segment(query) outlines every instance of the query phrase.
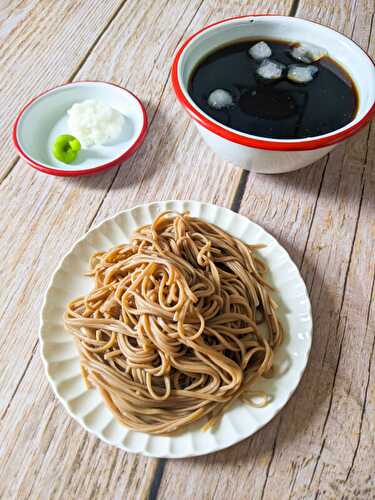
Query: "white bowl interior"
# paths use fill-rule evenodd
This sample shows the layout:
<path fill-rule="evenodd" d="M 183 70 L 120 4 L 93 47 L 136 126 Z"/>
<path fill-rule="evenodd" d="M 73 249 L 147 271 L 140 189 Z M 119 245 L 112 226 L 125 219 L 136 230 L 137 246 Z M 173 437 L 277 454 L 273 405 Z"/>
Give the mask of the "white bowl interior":
<path fill-rule="evenodd" d="M 190 97 L 187 90 L 190 77 L 197 64 L 207 55 L 219 47 L 236 41 L 257 38 L 282 40 L 292 42 L 308 42 L 326 48 L 330 56 L 348 72 L 355 84 L 359 95 L 359 105 L 357 113 L 354 119 L 340 130 L 345 130 L 361 120 L 375 102 L 375 67 L 371 60 L 361 48 L 348 38 L 333 30 L 318 24 L 301 19 L 281 16 L 250 16 L 245 18 L 230 20 L 207 29 L 195 37 L 186 47 L 181 55 L 178 67 L 178 77 L 185 96 L 189 101 L 191 105 L 211 121 L 216 121 L 201 110 Z M 319 137 L 328 137 L 338 131 L 334 131 Z M 245 137 L 254 137 L 248 134 L 235 131 Z M 266 139 L 278 142 L 288 142 L 288 140 Z M 232 130 L 220 123 L 221 127 Z M 298 142 L 302 142 L 307 139 L 298 139 Z M 294 138 L 291 142 L 297 142 Z"/>
<path fill-rule="evenodd" d="M 142 107 L 136 98 L 126 90 L 116 86 L 102 82 L 77 82 L 56 88 L 35 99 L 24 111 L 18 123 L 16 136 L 21 148 L 27 156 L 36 162 L 46 167 L 62 171 L 77 171 L 95 168 L 112 161 L 124 154 L 134 144 L 141 133 L 144 123 Z M 100 146 L 96 146 L 81 150 L 77 156 L 76 160 L 70 164 L 66 164 L 56 159 L 52 153 L 52 146 L 56 137 L 61 134 L 70 134 L 67 119 L 67 110 L 75 103 L 88 99 L 95 99 L 104 102 L 124 115 L 124 125 L 120 137 L 112 143 Z"/>

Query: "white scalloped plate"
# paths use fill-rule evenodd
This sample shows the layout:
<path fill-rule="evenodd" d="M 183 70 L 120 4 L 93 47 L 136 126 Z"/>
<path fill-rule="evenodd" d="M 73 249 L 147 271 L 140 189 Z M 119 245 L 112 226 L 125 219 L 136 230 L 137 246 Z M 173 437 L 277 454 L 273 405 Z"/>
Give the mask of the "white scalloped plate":
<path fill-rule="evenodd" d="M 307 363 L 312 339 L 312 322 L 310 301 L 303 281 L 297 268 L 287 253 L 272 236 L 259 226 L 242 216 L 222 207 L 195 201 L 167 201 L 146 204 L 124 211 L 105 221 L 90 231 L 74 245 L 58 266 L 49 286 L 42 309 L 40 335 L 42 356 L 48 379 L 56 395 L 71 416 L 85 428 L 107 443 L 128 451 L 155 457 L 179 458 L 207 454 L 230 446 L 250 436 L 271 420 L 287 402 L 298 385 Z M 79 357 L 72 337 L 64 331 L 63 315 L 66 304 L 72 299 L 89 291 L 92 285 L 91 280 L 82 274 L 87 271 L 89 257 L 95 251 L 108 249 L 113 246 L 129 240 L 131 234 L 138 226 L 149 223 L 162 211 L 170 209 L 180 211 L 189 210 L 191 214 L 215 224 L 247 243 L 265 243 L 269 246 L 259 252 L 270 268 L 269 281 L 279 290 L 275 297 L 280 304 L 279 313 L 287 332 L 287 337 L 275 356 L 278 374 L 276 378 L 260 381 L 255 387 L 265 389 L 272 397 L 272 401 L 265 408 L 254 408 L 238 403 L 228 410 L 215 428 L 208 431 L 201 431 L 199 424 L 189 428 L 184 432 L 174 437 L 150 435 L 128 429 L 118 424 L 104 404 L 97 390 L 85 388 L 80 374 Z"/>

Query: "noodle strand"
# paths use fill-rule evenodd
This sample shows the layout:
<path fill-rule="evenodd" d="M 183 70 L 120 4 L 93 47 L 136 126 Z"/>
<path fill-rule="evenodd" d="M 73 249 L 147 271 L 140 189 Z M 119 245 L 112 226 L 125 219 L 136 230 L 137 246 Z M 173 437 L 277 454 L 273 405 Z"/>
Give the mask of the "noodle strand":
<path fill-rule="evenodd" d="M 141 227 L 133 235 L 131 243 L 116 246 L 107 252 L 98 252 L 91 257 L 89 274 L 94 280 L 94 289 L 84 297 L 79 297 L 68 304 L 64 319 L 66 328 L 74 337 L 80 353 L 81 370 L 86 386 L 97 388 L 111 412 L 119 422 L 135 430 L 156 434 L 167 434 L 180 430 L 204 417 L 208 419 L 206 426 L 214 425 L 230 405 L 240 398 L 252 406 L 262 407 L 270 400 L 266 393 L 253 389 L 254 382 L 261 376 L 272 377 L 274 351 L 283 339 L 283 327 L 276 314 L 277 304 L 270 295 L 272 289 L 264 278 L 268 268 L 255 253 L 263 245 L 247 245 L 214 225 L 186 213 L 164 212 L 157 217 L 152 224 Z"/>

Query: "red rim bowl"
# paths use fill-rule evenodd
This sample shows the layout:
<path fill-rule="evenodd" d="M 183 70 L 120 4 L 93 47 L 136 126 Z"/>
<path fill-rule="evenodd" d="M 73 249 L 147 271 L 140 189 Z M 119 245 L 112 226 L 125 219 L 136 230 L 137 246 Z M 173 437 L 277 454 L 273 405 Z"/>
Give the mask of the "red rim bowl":
<path fill-rule="evenodd" d="M 14 145 L 19 155 L 32 167 L 40 171 L 51 175 L 60 176 L 75 176 L 95 174 L 106 170 L 120 164 L 132 156 L 142 143 L 147 133 L 148 121 L 146 110 L 138 97 L 133 93 L 127 89 L 111 82 L 95 81 L 87 80 L 68 83 L 53 87 L 33 98 L 21 109 L 13 125 L 12 132 L 12 137 Z M 61 89 L 85 84 L 92 85 L 109 86 L 127 93 L 132 98 L 139 108 L 138 111 L 141 117 L 141 125 L 139 131 L 132 141 L 131 144 L 124 152 L 112 159 L 95 167 L 79 170 L 67 167 L 67 170 L 58 169 L 40 162 L 30 156 L 21 145 L 17 133 L 20 122 L 25 113 L 40 99 L 48 94 Z"/>
<path fill-rule="evenodd" d="M 285 16 L 278 16 L 270 14 L 256 14 L 229 18 L 209 25 L 203 28 L 192 35 L 182 44 L 174 58 L 171 71 L 172 84 L 177 98 L 185 109 L 193 119 L 202 126 L 217 135 L 232 142 L 245 146 L 259 149 L 279 151 L 293 151 L 310 150 L 324 147 L 336 144 L 346 139 L 354 134 L 368 123 L 371 119 L 375 112 L 375 103 L 372 104 L 361 119 L 352 125 L 344 127 L 335 132 L 314 138 L 301 139 L 297 140 L 276 140 L 258 137 L 247 134 L 239 133 L 235 130 L 224 126 L 210 117 L 198 108 L 189 97 L 187 90 L 180 79 L 180 66 L 182 57 L 187 48 L 203 34 L 208 31 L 216 28 L 223 24 L 238 20 L 249 20 L 263 17 L 268 18 L 272 18 L 289 19 L 293 22 L 299 22 L 313 25 L 317 25 L 323 30 L 328 30 L 334 33 L 338 36 L 355 45 L 369 61 L 374 69 L 374 63 L 362 48 L 350 39 L 332 29 L 311 21 Z M 351 121 L 356 122 L 356 117 Z"/>

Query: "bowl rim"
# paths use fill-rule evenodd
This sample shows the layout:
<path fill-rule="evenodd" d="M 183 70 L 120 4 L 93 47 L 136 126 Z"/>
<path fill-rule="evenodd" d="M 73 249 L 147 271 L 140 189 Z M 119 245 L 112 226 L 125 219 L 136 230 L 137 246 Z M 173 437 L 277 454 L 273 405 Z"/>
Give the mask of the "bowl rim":
<path fill-rule="evenodd" d="M 352 136 L 370 121 L 375 112 L 375 101 L 360 120 L 344 130 L 333 131 L 332 135 L 301 139 L 293 141 L 289 139 L 285 140 L 259 137 L 240 133 L 234 129 L 230 129 L 223 126 L 217 121 L 211 118 L 191 103 L 185 95 L 183 90 L 183 86 L 179 78 L 179 62 L 184 51 L 193 40 L 207 30 L 215 26 L 235 20 L 257 17 L 279 17 L 288 18 L 294 21 L 305 21 L 303 22 L 314 24 L 337 33 L 356 45 L 375 67 L 375 64 L 371 57 L 364 51 L 360 45 L 350 38 L 336 30 L 317 22 L 302 18 L 276 14 L 263 14 L 249 14 L 227 18 L 208 25 L 197 31 L 185 40 L 174 57 L 172 65 L 171 75 L 172 85 L 177 98 L 193 120 L 211 132 L 227 140 L 244 146 L 267 150 L 280 151 L 295 151 L 312 150 L 334 145 Z"/>
<path fill-rule="evenodd" d="M 144 106 L 140 99 L 132 92 L 126 88 L 114 83 L 100 80 L 78 80 L 80 81 L 69 82 L 58 85 L 48 89 L 39 94 L 26 103 L 19 112 L 13 124 L 12 131 L 12 138 L 14 146 L 21 157 L 32 167 L 42 172 L 56 176 L 75 176 L 95 174 L 106 170 L 123 162 L 133 155 L 142 143 L 146 135 L 148 126 L 148 117 Z M 18 124 L 26 111 L 39 99 L 45 95 L 53 91 L 64 87 L 73 86 L 77 84 L 96 84 L 107 85 L 118 88 L 134 97 L 140 107 L 142 114 L 142 127 L 135 141 L 124 153 L 110 161 L 97 167 L 90 168 L 82 170 L 60 170 L 50 166 L 48 167 L 32 158 L 25 152 L 17 137 Z"/>

